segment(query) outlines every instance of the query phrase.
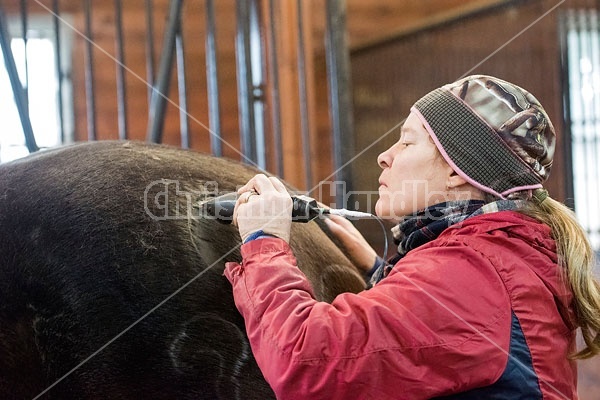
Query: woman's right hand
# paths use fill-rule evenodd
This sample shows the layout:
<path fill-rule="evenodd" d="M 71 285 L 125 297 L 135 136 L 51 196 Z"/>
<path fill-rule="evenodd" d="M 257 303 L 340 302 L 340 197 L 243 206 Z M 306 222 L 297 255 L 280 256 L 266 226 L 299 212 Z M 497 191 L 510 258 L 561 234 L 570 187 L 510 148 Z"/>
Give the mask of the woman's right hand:
<path fill-rule="evenodd" d="M 366 273 L 370 271 L 374 265 L 377 258 L 377 253 L 369 244 L 359 231 L 355 228 L 353 224 L 344 217 L 333 215 L 329 215 L 325 221 L 332 234 L 337 238 L 344 248 L 346 255 L 355 266 Z"/>

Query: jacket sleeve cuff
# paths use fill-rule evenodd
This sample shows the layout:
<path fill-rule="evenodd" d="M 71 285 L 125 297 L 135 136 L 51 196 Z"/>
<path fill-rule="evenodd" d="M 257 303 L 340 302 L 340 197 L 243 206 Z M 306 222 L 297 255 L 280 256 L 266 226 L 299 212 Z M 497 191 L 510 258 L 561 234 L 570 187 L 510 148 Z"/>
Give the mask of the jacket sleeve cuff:
<path fill-rule="evenodd" d="M 367 281 L 368 280 L 369 280 L 378 268 L 385 263 L 385 262 L 381 257 L 377 256 L 372 267 L 366 274 Z"/>
<path fill-rule="evenodd" d="M 288 243 L 284 240 L 275 236 L 267 235 L 260 238 L 263 240 L 253 240 L 245 242 L 240 249 L 241 255 L 243 260 L 251 259 L 255 254 L 274 253 L 282 252 L 291 254 L 291 249 Z"/>

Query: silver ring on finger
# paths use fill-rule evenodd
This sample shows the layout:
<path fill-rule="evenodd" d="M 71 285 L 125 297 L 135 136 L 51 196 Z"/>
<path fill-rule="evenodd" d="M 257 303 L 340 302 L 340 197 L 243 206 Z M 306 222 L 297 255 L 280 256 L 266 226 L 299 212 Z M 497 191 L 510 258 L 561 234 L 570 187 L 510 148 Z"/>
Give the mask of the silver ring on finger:
<path fill-rule="evenodd" d="M 248 203 L 250 199 L 253 195 L 257 195 L 257 192 L 255 191 L 251 191 L 247 192 L 249 193 L 246 197 L 245 202 Z"/>

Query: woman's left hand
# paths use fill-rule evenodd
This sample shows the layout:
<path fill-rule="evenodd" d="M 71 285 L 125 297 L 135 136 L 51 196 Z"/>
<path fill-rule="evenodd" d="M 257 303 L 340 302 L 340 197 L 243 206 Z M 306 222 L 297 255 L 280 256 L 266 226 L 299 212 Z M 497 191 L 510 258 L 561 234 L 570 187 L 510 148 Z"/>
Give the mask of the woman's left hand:
<path fill-rule="evenodd" d="M 345 218 L 334 215 L 330 215 L 325 221 L 331 232 L 341 243 L 347 256 L 357 268 L 365 272 L 369 272 L 373 267 L 378 257 L 376 252 L 369 244 L 359 231 L 355 228 L 353 224 Z"/>
<path fill-rule="evenodd" d="M 239 196 L 234 210 L 233 221 L 238 228 L 243 242 L 251 235 L 261 231 L 265 234 L 279 237 L 289 243 L 290 232 L 292 219 L 291 218 L 293 203 L 291 198 L 282 182 L 276 178 L 267 176 L 263 174 L 257 174 L 249 182 L 238 190 Z"/>

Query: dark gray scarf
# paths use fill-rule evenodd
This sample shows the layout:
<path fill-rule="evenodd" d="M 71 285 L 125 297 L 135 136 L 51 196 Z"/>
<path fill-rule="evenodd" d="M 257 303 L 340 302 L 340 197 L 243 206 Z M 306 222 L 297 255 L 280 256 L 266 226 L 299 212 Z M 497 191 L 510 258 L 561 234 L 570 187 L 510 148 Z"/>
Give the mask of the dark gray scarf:
<path fill-rule="evenodd" d="M 398 247 L 397 254 L 386 262 L 381 261 L 372 274 L 368 286 L 373 286 L 387 276 L 395 264 L 403 258 L 409 251 L 435 239 L 447 228 L 474 216 L 489 213 L 516 209 L 522 207 L 524 200 L 501 200 L 487 204 L 482 200 L 467 200 L 463 201 L 444 202 L 434 205 L 406 217 L 396 226 L 392 230 L 394 240 Z"/>

